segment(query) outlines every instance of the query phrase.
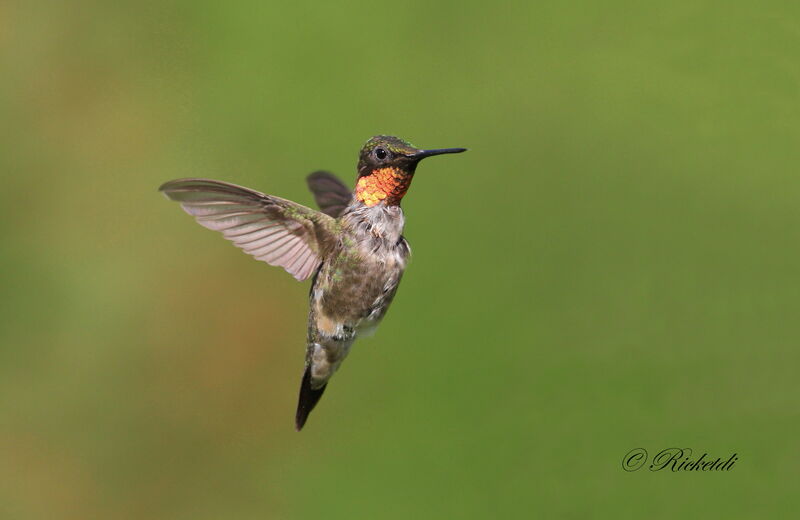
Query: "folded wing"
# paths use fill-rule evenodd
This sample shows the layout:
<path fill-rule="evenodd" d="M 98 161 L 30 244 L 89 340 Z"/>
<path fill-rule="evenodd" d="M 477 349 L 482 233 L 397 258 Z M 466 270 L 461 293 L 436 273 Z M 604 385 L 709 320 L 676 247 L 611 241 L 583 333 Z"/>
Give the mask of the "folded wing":
<path fill-rule="evenodd" d="M 298 280 L 304 280 L 313 275 L 333 241 L 332 230 L 336 223 L 331 217 L 291 201 L 265 194 L 236 185 L 214 180 L 189 178 L 170 181 L 158 188 L 170 199 L 176 201 L 203 226 L 222 233 L 224 237 L 252 256 L 271 265 L 282 267 Z"/>
<path fill-rule="evenodd" d="M 334 175 L 325 171 L 318 171 L 311 174 L 307 177 L 307 183 L 316 200 L 317 204 L 322 212 L 334 218 L 339 217 L 352 199 L 352 190 Z"/>

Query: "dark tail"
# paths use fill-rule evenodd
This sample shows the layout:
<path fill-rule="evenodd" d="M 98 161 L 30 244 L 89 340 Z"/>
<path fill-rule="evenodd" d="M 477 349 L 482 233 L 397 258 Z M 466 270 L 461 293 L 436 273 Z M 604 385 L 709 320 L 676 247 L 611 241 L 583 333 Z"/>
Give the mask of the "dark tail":
<path fill-rule="evenodd" d="M 303 427 L 310 413 L 316 405 L 324 392 L 326 386 L 316 389 L 312 389 L 311 384 L 311 366 L 307 365 L 302 380 L 300 389 L 298 405 L 296 413 L 296 430 L 300 431 Z"/>

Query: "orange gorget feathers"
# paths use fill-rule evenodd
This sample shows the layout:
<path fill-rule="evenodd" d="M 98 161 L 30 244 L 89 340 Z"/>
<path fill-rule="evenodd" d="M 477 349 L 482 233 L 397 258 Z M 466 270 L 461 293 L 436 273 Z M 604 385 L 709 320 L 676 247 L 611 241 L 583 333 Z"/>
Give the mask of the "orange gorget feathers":
<path fill-rule="evenodd" d="M 411 182 L 412 175 L 397 168 L 385 168 L 375 169 L 369 174 L 358 179 L 356 187 L 356 198 L 367 206 L 371 207 L 376 205 L 383 200 L 386 205 L 398 205 L 400 201 L 407 191 Z"/>

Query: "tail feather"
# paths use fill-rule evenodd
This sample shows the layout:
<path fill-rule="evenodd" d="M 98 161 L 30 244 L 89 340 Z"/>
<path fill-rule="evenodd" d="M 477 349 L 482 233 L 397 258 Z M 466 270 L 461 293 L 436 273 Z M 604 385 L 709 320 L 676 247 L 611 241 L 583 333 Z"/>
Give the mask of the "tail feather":
<path fill-rule="evenodd" d="M 311 386 L 311 368 L 310 364 L 306 368 L 302 380 L 299 395 L 299 399 L 296 414 L 296 420 L 295 425 L 298 432 L 302 429 L 310 413 L 314 408 L 324 392 L 326 385 L 314 390 Z"/>

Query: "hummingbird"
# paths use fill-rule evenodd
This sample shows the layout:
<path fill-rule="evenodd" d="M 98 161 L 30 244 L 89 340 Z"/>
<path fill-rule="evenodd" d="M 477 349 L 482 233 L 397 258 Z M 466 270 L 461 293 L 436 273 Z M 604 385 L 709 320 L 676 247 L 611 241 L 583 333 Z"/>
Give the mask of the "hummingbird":
<path fill-rule="evenodd" d="M 159 188 L 169 199 L 176 201 L 204 227 L 217 231 L 246 253 L 271 265 L 280 266 L 299 281 L 313 278 L 310 290 L 306 356 L 295 419 L 296 430 L 300 431 L 323 394 L 329 381 L 344 360 L 357 337 L 372 333 L 384 317 L 395 295 L 410 254 L 410 247 L 403 235 L 405 218 L 400 204 L 408 190 L 419 162 L 430 156 L 465 152 L 465 148 L 420 149 L 394 136 L 379 135 L 370 138 L 360 150 L 355 187 L 352 191 L 332 173 L 317 170 L 306 178 L 320 212 L 291 201 L 225 182 L 200 178 L 187 178 L 168 181 Z"/>

